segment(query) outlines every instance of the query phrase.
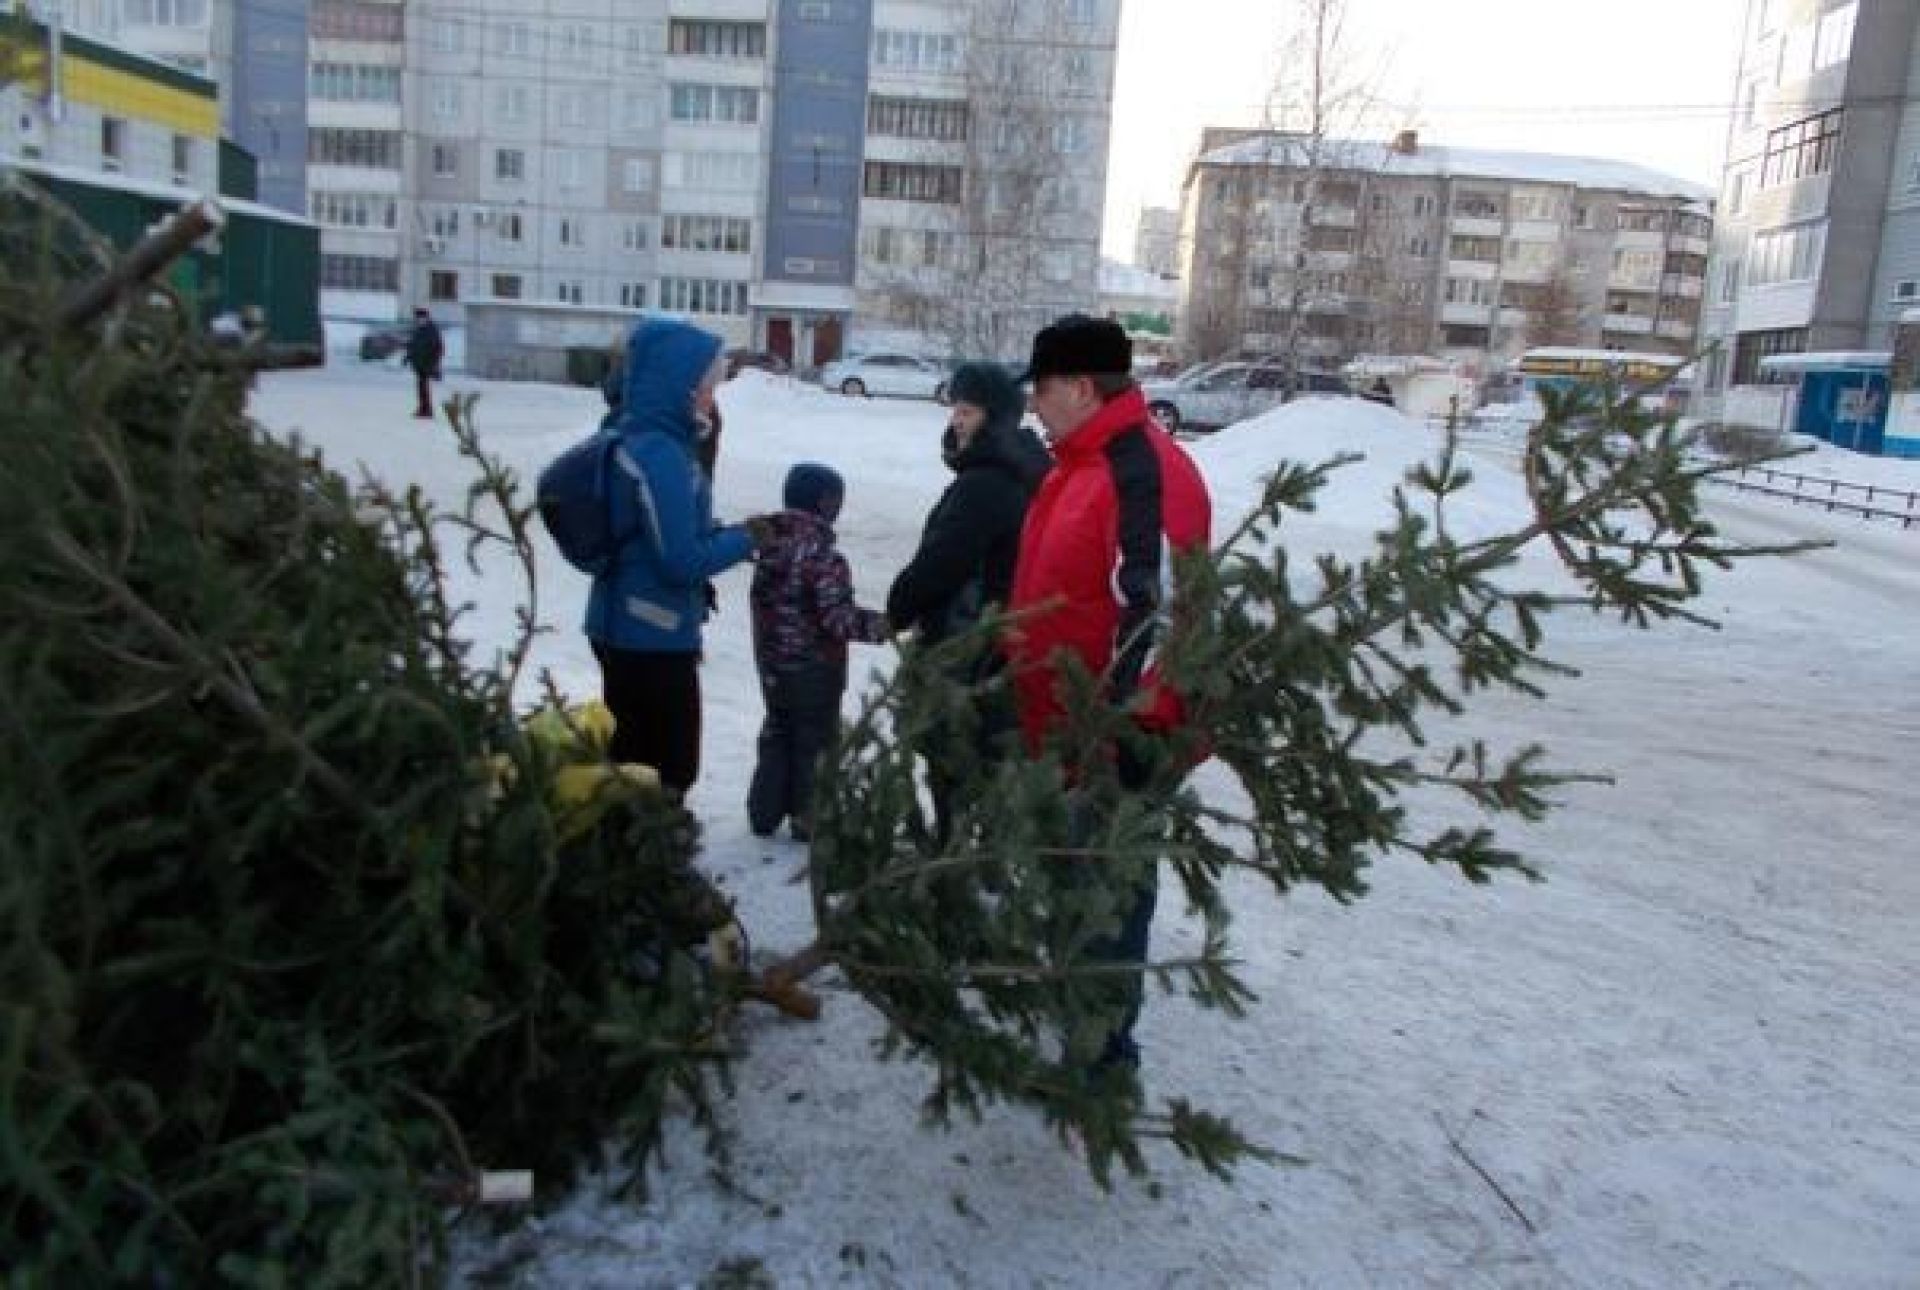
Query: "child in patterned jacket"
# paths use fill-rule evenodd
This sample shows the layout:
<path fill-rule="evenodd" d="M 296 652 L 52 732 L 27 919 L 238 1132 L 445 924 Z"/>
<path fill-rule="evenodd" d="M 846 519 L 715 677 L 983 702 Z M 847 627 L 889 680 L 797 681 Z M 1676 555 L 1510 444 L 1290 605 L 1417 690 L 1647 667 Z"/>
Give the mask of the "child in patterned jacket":
<path fill-rule="evenodd" d="M 748 801 L 749 824 L 757 837 L 770 837 L 784 818 L 796 840 L 807 840 L 811 823 L 811 802 L 816 764 L 835 731 L 848 676 L 848 642 L 878 643 L 887 637 L 885 615 L 856 605 L 848 561 L 836 547 L 833 526 L 845 498 L 844 480 L 824 464 L 803 463 L 791 469 L 784 485 L 784 511 L 770 518 L 774 537 L 759 553 L 751 591 L 754 649 L 766 709 Z"/>

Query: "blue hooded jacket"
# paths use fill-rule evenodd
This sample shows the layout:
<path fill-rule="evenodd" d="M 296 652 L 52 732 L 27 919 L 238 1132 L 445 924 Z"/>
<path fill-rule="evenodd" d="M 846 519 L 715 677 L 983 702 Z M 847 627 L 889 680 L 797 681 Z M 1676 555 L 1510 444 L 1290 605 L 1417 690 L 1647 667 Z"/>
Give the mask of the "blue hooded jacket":
<path fill-rule="evenodd" d="M 652 653 L 686 653 L 699 651 L 707 579 L 750 557 L 753 545 L 745 528 L 717 526 L 712 519 L 710 488 L 695 456 L 696 427 L 692 398 L 722 349 L 719 338 L 682 322 L 653 319 L 638 326 L 629 341 L 616 476 L 611 499 L 614 530 L 633 534 L 612 568 L 594 579 L 587 607 L 585 630 L 592 640 L 620 649 Z"/>

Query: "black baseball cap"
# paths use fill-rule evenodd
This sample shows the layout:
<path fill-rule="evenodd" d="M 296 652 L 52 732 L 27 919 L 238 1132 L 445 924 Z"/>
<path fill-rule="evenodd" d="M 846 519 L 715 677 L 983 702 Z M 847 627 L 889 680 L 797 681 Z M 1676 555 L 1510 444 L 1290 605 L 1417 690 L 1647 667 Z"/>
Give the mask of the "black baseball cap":
<path fill-rule="evenodd" d="M 1046 376 L 1130 375 L 1132 370 L 1132 346 L 1124 328 L 1117 322 L 1081 314 L 1072 314 L 1063 317 L 1038 332 L 1034 339 L 1028 366 L 1017 379 L 1024 384 Z"/>

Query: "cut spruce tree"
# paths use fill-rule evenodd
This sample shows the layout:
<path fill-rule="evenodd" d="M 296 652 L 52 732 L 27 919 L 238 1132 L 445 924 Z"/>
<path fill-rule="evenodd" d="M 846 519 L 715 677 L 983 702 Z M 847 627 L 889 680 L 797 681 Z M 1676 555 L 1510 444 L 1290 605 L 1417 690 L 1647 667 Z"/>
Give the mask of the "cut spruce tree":
<path fill-rule="evenodd" d="M 1706 622 L 1693 608 L 1705 574 L 1741 557 L 1784 551 L 1729 543 L 1702 514 L 1700 485 L 1714 471 L 1690 455 L 1688 435 L 1625 391 L 1597 388 L 1544 396 L 1545 414 L 1525 442 L 1524 469 L 1532 516 L 1511 533 L 1460 538 L 1448 516 L 1475 485 L 1452 440 L 1393 491 L 1391 516 L 1363 558 L 1307 557 L 1289 541 L 1288 516 L 1306 511 L 1341 461 L 1277 469 L 1252 513 L 1214 550 L 1179 565 L 1159 662 L 1190 704 L 1191 724 L 1170 739 L 1147 739 L 1105 696 L 1104 677 L 1068 674 L 1065 721 L 1038 756 L 980 725 L 1008 702 L 1003 681 L 959 684 L 1004 622 L 908 658 L 845 731 L 820 778 L 810 867 L 818 941 L 772 971 L 794 980 L 831 963 L 890 1021 L 890 1042 L 934 1067 L 927 1109 L 934 1122 L 998 1099 L 1037 1105 L 1060 1134 L 1078 1139 L 1096 1177 L 1146 1168 L 1142 1139 L 1161 1138 L 1213 1171 L 1269 1153 L 1220 1117 L 1177 1099 L 1152 1104 L 1129 1073 L 1099 1070 L 1095 1058 L 1127 1000 L 1113 982 L 1131 973 L 1235 1017 L 1253 1001 L 1236 970 L 1229 895 L 1313 885 L 1345 902 L 1365 895 L 1368 869 L 1379 858 L 1407 854 L 1478 881 L 1537 870 L 1497 838 L 1489 817 L 1541 818 L 1558 786 L 1589 776 L 1555 769 L 1535 742 L 1500 749 L 1444 732 L 1489 690 L 1532 695 L 1569 672 L 1543 652 L 1548 620 L 1567 612 L 1613 615 L 1628 627 Z M 1134 968 L 1089 952 L 1114 935 L 1133 892 L 1162 873 L 1161 927 L 1184 907 L 1199 923 L 1199 952 Z M 959 768 L 961 812 L 949 838 L 938 839 L 920 782 L 924 750 Z M 1437 789 L 1460 795 L 1481 823 L 1422 830 L 1407 798 Z M 1228 773 L 1203 795 L 1191 768 L 1209 759 Z M 1121 761 L 1145 768 L 1144 788 L 1122 789 Z M 1534 548 L 1553 553 L 1552 567 L 1521 565 Z"/>
<path fill-rule="evenodd" d="M 419 495 L 356 490 L 307 449 L 269 438 L 245 417 L 246 357 L 212 350 L 175 297 L 140 286 L 72 219 L 20 189 L 0 194 L 0 621 L 0 1265 L 19 1286 L 404 1285 L 432 1277 L 446 1224 L 490 1169 L 532 1171 L 548 1191 L 606 1155 L 643 1165 L 670 1104 L 706 1117 L 726 1001 L 699 949 L 730 911 L 692 868 L 693 822 L 642 773 L 609 767 L 592 714 L 518 717 L 511 701 L 527 640 L 475 661 L 447 592 L 448 544 L 505 542 L 531 574 L 529 522 L 506 473 L 474 451 L 478 476 L 465 514 L 435 515 Z"/>

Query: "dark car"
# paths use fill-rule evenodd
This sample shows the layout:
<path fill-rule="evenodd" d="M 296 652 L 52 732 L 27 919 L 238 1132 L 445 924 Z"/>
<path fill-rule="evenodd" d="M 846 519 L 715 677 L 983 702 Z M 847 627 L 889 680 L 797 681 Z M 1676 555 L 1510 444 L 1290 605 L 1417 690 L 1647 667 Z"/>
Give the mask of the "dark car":
<path fill-rule="evenodd" d="M 767 372 L 774 375 L 788 375 L 792 369 L 790 363 L 779 355 L 766 351 L 747 348 L 735 348 L 726 351 L 726 378 L 731 379 L 744 369 L 750 368 Z"/>
<path fill-rule="evenodd" d="M 411 326 L 403 324 L 370 326 L 361 336 L 359 344 L 359 357 L 365 361 L 377 361 L 384 360 L 404 351 L 411 333 Z"/>

